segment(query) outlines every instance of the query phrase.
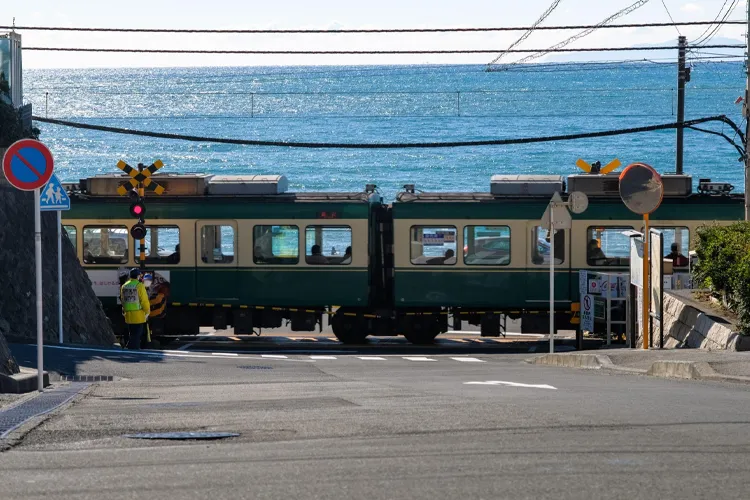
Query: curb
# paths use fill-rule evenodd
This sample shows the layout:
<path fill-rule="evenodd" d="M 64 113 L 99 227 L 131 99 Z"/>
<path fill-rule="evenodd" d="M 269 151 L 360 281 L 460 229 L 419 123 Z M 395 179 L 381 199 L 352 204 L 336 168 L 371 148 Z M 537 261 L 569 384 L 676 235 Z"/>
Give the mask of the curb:
<path fill-rule="evenodd" d="M 37 374 L 39 372 L 35 369 L 21 367 L 21 372 L 13 375 L 6 375 L 0 374 L 0 393 L 22 394 L 38 390 Z M 43 371 L 43 383 L 44 387 L 48 387 L 50 383 L 48 372 Z"/>
<path fill-rule="evenodd" d="M 641 374 L 663 378 L 694 380 L 727 381 L 750 384 L 750 377 L 736 376 L 720 374 L 713 369 L 708 362 L 678 361 L 660 360 L 654 361 L 648 370 L 619 366 L 615 365 L 607 355 L 599 354 L 547 354 L 525 360 L 527 363 L 572 368 L 598 370 L 602 369 L 637 374 Z"/>

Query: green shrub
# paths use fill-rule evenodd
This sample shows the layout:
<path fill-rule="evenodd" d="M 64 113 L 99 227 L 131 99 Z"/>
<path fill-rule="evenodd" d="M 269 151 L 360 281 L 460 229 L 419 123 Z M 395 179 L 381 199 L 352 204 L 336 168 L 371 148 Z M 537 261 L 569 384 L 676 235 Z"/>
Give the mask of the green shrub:
<path fill-rule="evenodd" d="M 694 270 L 694 275 L 697 285 L 711 289 L 713 293 L 725 300 L 729 309 L 738 315 L 742 332 L 750 335 L 750 222 L 739 222 L 728 226 L 705 226 L 699 228 L 696 249 L 699 261 Z"/>

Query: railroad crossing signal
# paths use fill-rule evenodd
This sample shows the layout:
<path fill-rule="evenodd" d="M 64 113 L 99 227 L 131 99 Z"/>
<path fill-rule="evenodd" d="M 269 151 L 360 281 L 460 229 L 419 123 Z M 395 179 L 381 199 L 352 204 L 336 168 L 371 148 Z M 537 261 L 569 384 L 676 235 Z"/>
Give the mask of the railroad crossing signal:
<path fill-rule="evenodd" d="M 158 160 L 148 167 L 142 170 L 133 168 L 122 160 L 118 162 L 117 167 L 131 177 L 126 184 L 119 187 L 117 191 L 122 197 L 130 191 L 137 188 L 141 182 L 144 188 L 148 189 L 159 195 L 163 194 L 165 189 L 149 177 L 164 166 L 162 161 Z"/>
<path fill-rule="evenodd" d="M 619 159 L 615 159 L 603 167 L 601 167 L 601 163 L 597 161 L 592 164 L 590 164 L 582 159 L 578 159 L 576 162 L 576 166 L 577 166 L 582 170 L 587 173 L 594 173 L 607 174 L 613 171 L 622 165 Z"/>

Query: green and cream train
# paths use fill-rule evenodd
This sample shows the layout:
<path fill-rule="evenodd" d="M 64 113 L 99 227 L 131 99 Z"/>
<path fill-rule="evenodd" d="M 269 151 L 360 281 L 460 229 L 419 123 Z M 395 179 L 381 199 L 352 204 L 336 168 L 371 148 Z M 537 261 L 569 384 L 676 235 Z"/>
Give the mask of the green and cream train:
<path fill-rule="evenodd" d="M 289 192 L 284 176 L 221 176 L 182 174 L 153 177 L 167 189 L 164 195 L 147 197 L 145 268 L 153 273 L 152 293 L 155 303 L 152 329 L 169 334 L 198 334 L 200 326 L 233 327 L 237 335 L 286 325 L 293 331 L 314 331 L 328 314 L 334 334 L 343 342 L 358 343 L 370 335 L 403 335 L 413 343 L 428 343 L 450 327 L 460 330 L 462 322 L 480 326 L 483 336 L 500 335 L 505 318 L 521 318 L 521 331 L 543 331 L 549 306 L 549 258 L 555 258 L 556 328 L 574 329 L 579 270 L 627 272 L 629 252 L 628 230 L 642 230 L 640 218 L 626 209 L 618 196 L 618 175 L 584 174 L 567 176 L 493 176 L 488 193 L 423 193 L 408 184 L 392 204 L 386 204 L 373 184 L 361 192 Z M 117 294 L 126 269 L 140 265 L 139 243 L 130 237 L 129 228 L 136 222 L 129 214 L 130 199 L 116 195 L 117 188 L 127 180 L 122 176 L 97 176 L 66 185 L 72 200 L 72 207 L 62 221 L 94 288 L 116 327 L 122 323 Z M 665 256 L 674 242 L 686 256 L 699 226 L 709 223 L 726 224 L 743 218 L 743 197 L 729 194 L 731 186 L 702 180 L 696 193 L 689 175 L 664 175 L 665 195 L 662 205 L 651 216 L 652 225 L 665 233 Z M 540 220 L 553 193 L 587 193 L 590 202 L 588 210 L 573 217 L 571 228 L 555 232 L 555 255 L 551 257 L 549 237 Z"/>

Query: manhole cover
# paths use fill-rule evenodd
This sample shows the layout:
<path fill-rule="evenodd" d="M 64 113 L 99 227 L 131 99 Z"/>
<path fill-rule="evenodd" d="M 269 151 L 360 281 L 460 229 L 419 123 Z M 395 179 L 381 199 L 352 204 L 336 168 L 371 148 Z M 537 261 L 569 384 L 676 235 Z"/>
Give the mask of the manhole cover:
<path fill-rule="evenodd" d="M 240 433 L 224 432 L 165 432 L 163 433 L 144 433 L 125 435 L 126 438 L 139 439 L 154 439 L 177 440 L 206 440 L 223 439 L 233 437 L 238 437 Z"/>

